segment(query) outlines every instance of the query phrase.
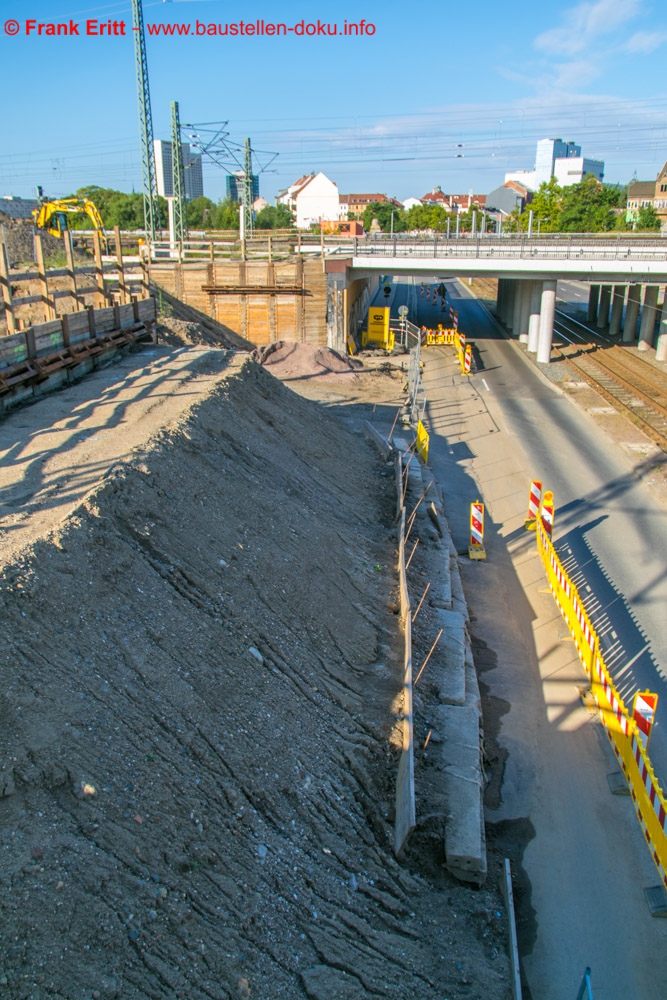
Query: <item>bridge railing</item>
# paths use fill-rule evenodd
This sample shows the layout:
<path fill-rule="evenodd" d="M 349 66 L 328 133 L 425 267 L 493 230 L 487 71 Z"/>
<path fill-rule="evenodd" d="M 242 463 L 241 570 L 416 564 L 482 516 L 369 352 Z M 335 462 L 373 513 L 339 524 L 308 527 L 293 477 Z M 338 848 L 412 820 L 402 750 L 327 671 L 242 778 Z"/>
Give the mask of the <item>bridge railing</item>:
<path fill-rule="evenodd" d="M 352 249 L 355 257 L 397 257 L 442 259 L 455 258 L 494 258 L 523 260 L 528 259 L 595 261 L 667 261 L 667 240 L 657 239 L 641 240 L 616 238 L 611 240 L 580 236 L 539 238 L 465 235 L 458 238 L 434 235 L 430 237 L 380 234 L 354 238 Z"/>

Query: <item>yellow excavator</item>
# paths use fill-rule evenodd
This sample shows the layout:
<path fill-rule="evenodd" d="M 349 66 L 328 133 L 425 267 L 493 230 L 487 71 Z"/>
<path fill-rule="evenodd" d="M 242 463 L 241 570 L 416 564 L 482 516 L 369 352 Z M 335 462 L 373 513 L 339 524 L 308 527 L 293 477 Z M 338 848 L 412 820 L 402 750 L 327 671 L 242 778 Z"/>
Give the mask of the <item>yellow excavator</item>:
<path fill-rule="evenodd" d="M 45 199 L 41 202 L 40 207 L 32 212 L 36 227 L 47 230 L 50 234 L 56 237 L 62 237 L 64 231 L 68 229 L 67 220 L 67 215 L 71 213 L 84 213 L 88 215 L 95 229 L 104 237 L 104 225 L 99 211 L 94 203 L 88 198 L 71 197 L 71 198 L 51 200 Z"/>

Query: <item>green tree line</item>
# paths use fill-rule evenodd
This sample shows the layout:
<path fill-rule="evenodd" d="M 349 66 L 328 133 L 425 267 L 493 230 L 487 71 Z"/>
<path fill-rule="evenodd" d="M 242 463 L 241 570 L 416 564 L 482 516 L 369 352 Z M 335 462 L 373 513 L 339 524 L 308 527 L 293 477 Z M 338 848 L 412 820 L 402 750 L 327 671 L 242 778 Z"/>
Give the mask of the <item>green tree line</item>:
<path fill-rule="evenodd" d="M 87 198 L 94 202 L 101 215 L 106 230 L 119 226 L 124 230 L 135 230 L 144 229 L 143 194 L 134 192 L 128 194 L 117 190 L 91 185 L 76 190 L 74 197 Z M 207 197 L 199 197 L 187 203 L 187 219 L 189 228 L 195 230 L 239 230 L 239 205 L 231 200 L 221 200 L 216 203 Z M 285 205 L 264 207 L 256 216 L 255 227 L 261 229 L 288 228 L 293 226 L 293 215 Z M 86 214 L 70 216 L 69 224 L 72 229 L 90 229 L 90 221 Z M 163 228 L 167 228 L 168 212 L 166 198 L 158 197 Z"/>
<path fill-rule="evenodd" d="M 573 233 L 639 230 L 644 231 L 660 230 L 660 221 L 652 205 L 641 208 L 634 223 L 626 221 L 627 186 L 605 185 L 590 175 L 577 184 L 561 187 L 554 178 L 542 185 L 522 212 L 517 209 L 503 223 L 504 231 L 525 232 L 528 228 L 531 209 L 533 213 L 533 234 L 539 223 L 540 233 L 569 232 Z M 372 203 L 366 207 L 362 218 L 365 230 L 370 230 L 374 218 L 383 232 L 400 232 L 420 230 L 446 232 L 448 221 L 451 233 L 455 232 L 457 215 L 438 205 L 417 205 L 406 211 L 388 203 Z M 472 209 L 458 215 L 460 232 L 470 232 L 472 228 Z M 481 210 L 477 208 L 477 227 L 481 227 Z"/>
<path fill-rule="evenodd" d="M 505 231 L 524 232 L 528 230 L 530 210 L 533 212 L 533 233 L 539 228 L 541 233 L 590 233 L 627 230 L 656 231 L 660 229 L 660 221 L 652 206 L 640 208 L 635 222 L 626 223 L 627 186 L 604 185 L 590 175 L 577 184 L 561 187 L 554 178 L 543 184 L 523 211 L 516 210 L 502 223 Z M 471 232 L 474 207 L 458 215 L 438 205 L 417 205 L 407 211 L 390 203 L 376 203 L 367 206 L 362 217 L 365 231 L 370 231 L 373 220 L 377 220 L 383 232 L 433 231 L 438 232 L 455 231 L 458 217 L 459 231 Z M 141 193 L 126 193 L 93 185 L 81 188 L 75 194 L 79 197 L 87 197 L 95 203 L 101 214 L 105 228 L 119 226 L 126 231 L 143 229 L 143 198 Z M 205 197 L 199 197 L 187 203 L 188 227 L 192 230 L 239 230 L 239 205 L 229 200 L 214 201 Z M 285 205 L 264 207 L 256 216 L 255 227 L 260 230 L 291 228 L 294 224 L 293 215 Z M 71 216 L 71 228 L 88 228 L 91 222 L 86 215 Z M 164 227 L 168 224 L 167 204 L 165 198 L 158 198 Z M 477 209 L 477 225 L 481 226 L 481 211 Z"/>

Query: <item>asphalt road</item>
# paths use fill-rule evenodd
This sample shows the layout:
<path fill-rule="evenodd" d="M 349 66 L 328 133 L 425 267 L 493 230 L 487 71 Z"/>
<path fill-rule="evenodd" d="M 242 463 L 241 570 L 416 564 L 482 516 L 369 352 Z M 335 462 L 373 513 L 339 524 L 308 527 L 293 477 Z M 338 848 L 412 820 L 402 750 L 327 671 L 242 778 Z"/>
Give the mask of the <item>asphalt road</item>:
<path fill-rule="evenodd" d="M 526 992 L 536 1000 L 575 1000 L 585 966 L 592 967 L 595 998 L 651 1000 L 664 995 L 667 978 L 667 921 L 651 918 L 643 890 L 659 881 L 628 797 L 611 795 L 606 776 L 619 769 L 599 723 L 583 706 L 578 691 L 586 682 L 568 633 L 548 589 L 532 535 L 523 529 L 530 479 L 539 478 L 556 494 L 555 546 L 581 574 L 581 589 L 590 586 L 589 604 L 605 637 L 624 697 L 646 687 L 660 692 L 662 712 L 652 738 L 651 753 L 658 775 L 667 775 L 665 668 L 667 664 L 667 511 L 656 503 L 629 458 L 604 437 L 595 423 L 541 376 L 502 335 L 480 304 L 468 296 L 465 285 L 449 282 L 448 297 L 459 308 L 460 326 L 475 343 L 479 370 L 470 380 L 460 377 L 449 348 L 425 349 L 425 381 L 429 402 L 426 418 L 431 437 L 429 462 L 443 488 L 447 514 L 458 550 L 467 550 L 469 502 L 480 497 L 486 504 L 487 563 L 461 562 L 474 635 L 487 647 L 478 667 L 488 688 L 486 730 L 490 739 L 497 732 L 501 759 L 506 754 L 501 792 L 486 814 L 490 832 L 513 859 L 518 878 L 519 927 Z M 442 315 L 408 278 L 396 286 L 391 311 L 407 301 L 413 321 L 434 326 Z"/>

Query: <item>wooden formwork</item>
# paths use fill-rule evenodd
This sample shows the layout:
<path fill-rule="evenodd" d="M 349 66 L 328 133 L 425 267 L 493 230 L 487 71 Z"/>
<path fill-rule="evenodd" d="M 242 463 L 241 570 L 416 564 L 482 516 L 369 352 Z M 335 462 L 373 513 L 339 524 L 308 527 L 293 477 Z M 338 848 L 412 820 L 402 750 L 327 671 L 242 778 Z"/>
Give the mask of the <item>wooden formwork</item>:
<path fill-rule="evenodd" d="M 99 360 L 140 339 L 152 338 L 156 317 L 155 299 L 151 297 L 99 309 L 87 308 L 0 338 L 0 409 L 5 410 L 43 391 L 54 388 L 68 381 L 72 375 L 79 377 L 94 368 Z"/>
<path fill-rule="evenodd" d="M 240 261 L 152 262 L 150 270 L 151 282 L 191 307 L 212 318 L 251 343 L 261 345 L 285 339 L 325 345 L 327 340 L 326 321 L 326 279 L 321 260 L 306 259 L 298 255 L 287 260 Z"/>

